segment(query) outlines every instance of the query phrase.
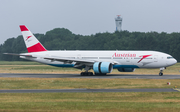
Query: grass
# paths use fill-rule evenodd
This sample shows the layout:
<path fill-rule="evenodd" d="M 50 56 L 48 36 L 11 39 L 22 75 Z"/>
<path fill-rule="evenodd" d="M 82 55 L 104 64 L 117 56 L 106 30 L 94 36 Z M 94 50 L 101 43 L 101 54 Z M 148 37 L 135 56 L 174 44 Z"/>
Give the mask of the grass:
<path fill-rule="evenodd" d="M 179 92 L 136 92 L 122 93 L 117 93 L 0 93 L 0 111 L 6 111 L 11 112 L 18 111 L 50 111 L 73 112 L 86 112 L 84 111 L 93 112 L 110 112 L 108 111 L 117 112 L 140 112 L 144 111 L 149 112 L 168 112 L 170 111 L 175 112 L 179 112 L 180 108 L 180 96 Z M 128 88 L 172 88 L 175 86 L 180 87 L 180 79 L 92 79 L 70 78 L 0 78 L 0 89 L 63 89 L 79 88 L 98 89 L 105 89 Z M 74 73 L 80 73 L 81 71 L 77 69 L 71 68 L 61 68 L 44 65 L 34 62 L 0 62 L 0 73 L 57 73 L 57 74 L 61 73 L 65 74 Z M 160 69 L 136 69 L 136 71 L 130 74 L 158 74 Z M 175 65 L 170 67 L 164 71 L 164 74 L 175 74 L 179 75 L 180 67 L 180 62 Z M 124 73 L 114 70 L 111 74 L 128 74 L 130 73 Z M 167 82 L 171 82 L 171 85 L 167 85 Z"/>
<path fill-rule="evenodd" d="M 63 68 L 55 67 L 47 65 L 0 65 L 0 73 L 57 73 L 55 74 L 61 73 L 66 74 L 67 72 L 67 74 L 71 73 L 80 74 L 81 70 L 73 68 Z"/>
<path fill-rule="evenodd" d="M 95 89 L 109 89 L 128 88 L 173 88 L 176 86 L 178 89 L 180 86 L 180 79 L 93 79 L 69 78 L 0 78 L 0 89 L 76 89 L 80 88 Z M 171 85 L 167 85 L 167 82 L 171 82 Z"/>
<path fill-rule="evenodd" d="M 0 61 L 0 65 L 43 65 L 41 63 L 29 61 Z"/>
<path fill-rule="evenodd" d="M 49 111 L 72 112 L 86 112 L 84 111 L 93 112 L 108 112 L 110 111 L 115 112 L 137 112 L 141 111 L 152 112 L 156 111 L 157 112 L 170 112 L 168 111 L 178 112 L 180 109 L 180 96 L 179 92 L 145 92 L 115 93 L 105 93 L 100 93 L 0 93 L 0 111 L 16 112 L 23 111 L 44 111 L 42 112 Z M 137 88 L 171 88 L 175 86 L 180 87 L 180 79 L 120 79 L 96 79 L 64 78 L 0 78 L 0 89 L 56 89 L 79 88 Z M 172 83 L 170 86 L 166 84 L 168 80 Z"/>
<path fill-rule="evenodd" d="M 149 92 L 141 93 L 139 92 L 135 93 L 131 92 L 133 93 L 7 93 L 1 93 L 0 96 L 0 111 L 52 111 L 71 112 L 69 111 L 76 112 L 82 112 L 87 111 L 92 112 L 90 111 L 97 112 L 110 112 L 108 111 L 115 112 L 137 112 L 141 111 L 152 112 L 166 112 L 171 111 L 175 112 L 180 110 L 180 98 L 179 100 L 180 95 L 178 92 L 174 92 L 158 93 L 153 92 L 147 93 Z"/>
<path fill-rule="evenodd" d="M 81 70 L 73 68 L 67 68 L 55 67 L 47 65 L 40 64 L 36 62 L 28 62 L 21 61 L 23 62 L 18 61 L 12 62 L 0 61 L 0 73 L 47 73 L 64 74 L 80 74 L 81 72 Z M 111 74 L 157 74 L 158 76 L 159 70 L 160 69 L 136 69 L 135 72 L 120 72 L 116 69 L 115 68 Z M 164 75 L 169 74 L 180 75 L 180 63 L 178 63 L 174 65 L 169 67 L 168 66 L 166 70 L 164 70 Z"/>
<path fill-rule="evenodd" d="M 0 78 L 0 89 L 60 89 L 81 88 L 97 89 L 106 88 L 110 88 L 114 89 L 119 88 L 172 88 L 175 86 L 179 87 L 180 85 L 180 79 L 83 79 L 77 78 L 73 79 L 67 78 L 52 78 L 48 79 L 42 78 Z M 73 73 L 78 74 L 82 71 L 77 69 L 71 68 L 62 68 L 45 65 L 36 65 L 36 62 L 7 62 L 3 61 L 5 62 L 0 62 L 4 64 L 5 65 L 0 65 L 0 73 L 53 73 L 60 74 Z M 136 71 L 129 74 L 157 74 L 159 71 L 159 69 L 136 69 Z M 163 72 L 166 74 L 175 74 L 179 75 L 180 63 L 175 64 L 175 65 L 170 67 Z M 119 72 L 115 70 L 111 73 L 114 74 L 128 74 L 130 73 Z M 171 81 L 171 85 L 168 86 L 166 83 Z M 22 64 L 23 65 L 18 65 L 18 64 Z"/>

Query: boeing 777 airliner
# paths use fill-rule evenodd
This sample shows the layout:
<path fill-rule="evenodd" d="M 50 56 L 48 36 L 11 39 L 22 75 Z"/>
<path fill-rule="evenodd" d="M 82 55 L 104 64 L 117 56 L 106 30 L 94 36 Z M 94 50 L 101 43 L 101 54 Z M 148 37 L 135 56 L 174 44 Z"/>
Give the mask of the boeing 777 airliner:
<path fill-rule="evenodd" d="M 45 49 L 45 48 L 37 39 L 25 25 L 20 25 L 20 27 L 27 49 L 28 53 L 15 54 L 11 53 L 4 53 L 4 54 L 21 56 L 19 57 L 21 58 L 38 62 L 49 65 L 60 67 L 72 67 L 86 70 L 83 72 L 81 72 L 81 75 L 93 75 L 93 73 L 91 72 L 87 72 L 91 69 L 93 69 L 95 75 L 106 75 L 107 73 L 111 73 L 113 69 L 118 69 L 119 72 L 132 72 L 137 68 L 160 68 L 160 72 L 159 75 L 162 76 L 163 74 L 163 70 L 167 67 L 175 64 L 178 62 L 170 55 L 165 53 L 154 51 L 117 51 L 119 50 L 111 51 L 92 51 L 81 51 L 77 50 L 69 51 L 64 50 L 64 51 L 59 50 L 49 51 Z"/>

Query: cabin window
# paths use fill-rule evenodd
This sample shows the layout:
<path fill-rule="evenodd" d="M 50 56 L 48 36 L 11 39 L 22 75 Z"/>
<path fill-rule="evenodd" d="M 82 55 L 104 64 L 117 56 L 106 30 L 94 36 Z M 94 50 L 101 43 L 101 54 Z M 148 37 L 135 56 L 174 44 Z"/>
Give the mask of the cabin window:
<path fill-rule="evenodd" d="M 99 59 L 111 59 L 111 57 L 99 57 Z"/>
<path fill-rule="evenodd" d="M 113 59 L 122 59 L 122 57 L 113 57 Z"/>
<path fill-rule="evenodd" d="M 82 57 L 82 59 L 98 59 L 98 57 Z"/>

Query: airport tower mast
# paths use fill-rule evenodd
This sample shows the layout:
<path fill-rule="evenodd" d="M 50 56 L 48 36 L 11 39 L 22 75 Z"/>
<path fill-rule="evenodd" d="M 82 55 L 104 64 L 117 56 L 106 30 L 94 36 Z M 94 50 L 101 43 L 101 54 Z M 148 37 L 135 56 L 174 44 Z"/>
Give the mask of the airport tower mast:
<path fill-rule="evenodd" d="M 117 14 L 117 18 L 115 18 L 116 27 L 116 31 L 120 31 L 119 32 L 123 29 L 121 29 L 122 23 L 122 19 L 119 14 L 118 16 Z"/>

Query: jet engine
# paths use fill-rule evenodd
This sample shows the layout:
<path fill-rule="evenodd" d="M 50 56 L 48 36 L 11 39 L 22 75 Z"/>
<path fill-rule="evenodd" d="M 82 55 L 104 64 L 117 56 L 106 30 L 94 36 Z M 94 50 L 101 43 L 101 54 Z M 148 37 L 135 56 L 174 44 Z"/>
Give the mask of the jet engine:
<path fill-rule="evenodd" d="M 135 70 L 135 68 L 118 68 L 118 71 L 121 72 L 134 72 Z"/>
<path fill-rule="evenodd" d="M 109 62 L 95 62 L 93 65 L 93 69 L 95 73 L 106 74 L 107 73 L 111 73 L 112 69 L 113 69 L 113 65 Z"/>

